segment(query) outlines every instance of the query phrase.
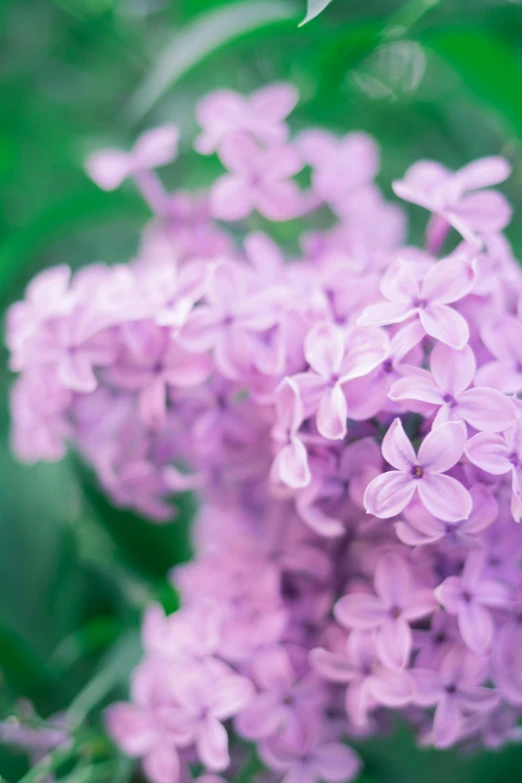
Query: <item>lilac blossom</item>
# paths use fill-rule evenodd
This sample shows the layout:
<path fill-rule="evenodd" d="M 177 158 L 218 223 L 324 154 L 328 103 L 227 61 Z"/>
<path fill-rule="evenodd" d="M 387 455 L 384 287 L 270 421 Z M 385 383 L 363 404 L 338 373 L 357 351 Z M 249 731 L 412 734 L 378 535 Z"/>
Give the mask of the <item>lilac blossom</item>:
<path fill-rule="evenodd" d="M 369 306 L 358 320 L 360 324 L 377 326 L 402 322 L 416 316 L 427 334 L 439 341 L 458 349 L 462 349 L 469 339 L 469 327 L 463 316 L 454 309 L 448 306 L 461 299 L 471 292 L 475 283 L 476 275 L 474 262 L 465 257 L 461 259 L 447 259 L 431 266 L 420 280 L 411 265 L 405 262 L 400 262 L 391 266 L 381 280 L 381 293 L 389 301 Z"/>
<path fill-rule="evenodd" d="M 397 417 L 388 430 L 382 444 L 383 457 L 396 469 L 382 474 L 373 480 L 366 489 L 364 501 L 368 512 L 382 518 L 393 517 L 403 511 L 416 493 L 427 510 L 439 518 L 450 522 L 468 518 L 471 511 L 472 502 L 468 490 L 456 479 L 446 474 L 462 457 L 466 440 L 465 427 L 459 422 L 446 422 L 430 432 L 423 441 L 417 455 L 405 432 L 401 420 Z"/>
<path fill-rule="evenodd" d="M 505 159 L 497 157 L 490 157 L 474 161 L 456 172 L 452 172 L 440 164 L 430 161 L 419 161 L 407 171 L 404 179 L 393 183 L 394 192 L 401 198 L 421 206 L 432 212 L 435 219 L 427 236 L 437 248 L 440 242 L 435 239 L 436 232 L 443 232 L 445 225 L 452 226 L 468 241 L 479 243 L 483 234 L 498 232 L 505 228 L 511 217 L 511 210 L 505 198 L 498 192 L 489 190 L 490 186 L 503 182 L 510 175 L 511 167 Z"/>
<path fill-rule="evenodd" d="M 521 619 L 522 506 L 521 373 L 522 272 L 502 231 L 510 213 L 501 194 L 487 189 L 506 178 L 510 166 L 501 158 L 484 159 L 455 172 L 421 161 L 395 187 L 397 194 L 432 211 L 424 248 L 408 245 L 405 209 L 386 200 L 374 180 L 378 165 L 377 144 L 358 130 L 341 136 L 306 128 L 294 140 L 286 120 L 298 99 L 294 86 L 275 83 L 245 97 L 224 89 L 205 98 L 195 111 L 202 131 L 194 146 L 201 154 L 215 153 L 228 170 L 198 193 L 169 192 L 155 171 L 175 158 L 179 132 L 171 125 L 145 133 L 130 152 L 104 151 L 89 160 L 87 169 L 100 187 L 110 190 L 131 176 L 153 212 L 133 261 L 109 267 L 98 262 L 73 273 L 63 265 L 40 272 L 6 314 L 6 339 L 16 379 L 11 392 L 12 447 L 23 462 L 59 460 L 71 449 L 92 468 L 111 502 L 161 524 L 176 518 L 176 493 L 196 491 L 198 509 L 192 527 L 194 558 L 168 574 L 180 600 L 180 610 L 168 616 L 154 603 L 145 610 L 142 627 L 143 659 L 131 676 L 129 700 L 112 705 L 106 715 L 107 731 L 123 752 L 139 761 L 150 783 L 224 783 L 250 764 L 253 752 L 263 761 L 270 783 L 340 783 L 357 777 L 361 761 L 347 743 L 384 732 L 392 712 L 409 721 L 420 745 L 494 747 L 522 739 Z M 452 225 L 465 239 L 446 258 L 436 260 Z M 294 178 L 309 164 L 312 189 L 302 191 Z"/>
<path fill-rule="evenodd" d="M 509 590 L 507 586 L 491 579 L 484 578 L 485 559 L 482 551 L 476 550 L 469 554 L 460 576 L 449 576 L 435 589 L 435 595 L 446 611 L 457 616 L 459 627 L 463 640 L 472 651 L 481 654 L 485 652 L 492 641 L 494 629 L 494 621 L 490 610 L 496 608 L 506 608 L 509 604 Z"/>
<path fill-rule="evenodd" d="M 382 556 L 376 564 L 374 587 L 376 595 L 364 592 L 354 592 L 344 596 L 335 604 L 334 611 L 337 620 L 345 627 L 364 630 L 378 629 L 376 645 L 379 657 L 386 666 L 393 669 L 403 669 L 408 663 L 412 647 L 412 637 L 409 623 L 429 615 L 437 607 L 432 589 L 415 585 L 408 564 L 402 557 L 390 553 Z"/>

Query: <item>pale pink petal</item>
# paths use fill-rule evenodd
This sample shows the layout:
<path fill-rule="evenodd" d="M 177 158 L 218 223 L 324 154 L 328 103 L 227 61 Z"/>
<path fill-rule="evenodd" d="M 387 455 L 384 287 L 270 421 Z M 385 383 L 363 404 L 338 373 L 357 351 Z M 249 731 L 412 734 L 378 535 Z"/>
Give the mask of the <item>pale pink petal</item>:
<path fill-rule="evenodd" d="M 323 392 L 321 396 L 317 413 L 317 427 L 320 434 L 327 439 L 336 440 L 340 440 L 345 437 L 347 429 L 347 404 L 342 389 L 338 383 L 331 388 L 326 388 Z"/>
<path fill-rule="evenodd" d="M 285 378 L 278 386 L 275 393 L 275 403 L 277 418 L 277 423 L 275 429 L 284 433 L 289 432 L 296 432 L 303 420 L 303 408 L 299 394 L 298 388 L 292 378 Z"/>
<path fill-rule="evenodd" d="M 485 471 L 497 475 L 504 474 L 512 469 L 512 465 L 509 458 L 509 451 L 508 446 L 504 438 L 500 435 L 485 433 L 478 433 L 467 442 L 465 450 L 466 455 L 473 464 Z"/>
<path fill-rule="evenodd" d="M 198 351 L 203 351 L 210 350 L 214 345 L 216 341 L 216 333 L 219 328 L 216 315 L 210 307 L 202 306 L 195 309 L 191 314 L 177 337 L 179 343 L 190 350 Z"/>
<path fill-rule="evenodd" d="M 380 626 L 383 620 L 387 616 L 386 610 L 380 598 L 373 595 L 364 593 L 352 593 L 339 599 L 334 606 L 334 614 L 339 623 L 348 628 L 369 629 Z"/>
<path fill-rule="evenodd" d="M 397 303 L 408 303 L 411 307 L 413 299 L 414 300 L 420 297 L 420 287 L 416 278 L 410 265 L 404 262 L 398 262 L 389 268 L 383 275 L 380 286 L 381 292 L 385 298 Z"/>
<path fill-rule="evenodd" d="M 388 667 L 394 669 L 402 669 L 407 666 L 411 652 L 412 644 L 412 635 L 410 627 L 406 621 L 400 617 L 395 620 L 387 616 L 381 626 L 377 638 L 377 651 L 382 662 Z"/>
<path fill-rule="evenodd" d="M 174 745 L 170 745 L 166 742 L 162 742 L 154 747 L 143 759 L 143 768 L 149 780 L 153 783 L 178 783 L 180 775 L 180 762 L 178 753 Z"/>
<path fill-rule="evenodd" d="M 417 464 L 417 457 L 411 443 L 404 430 L 401 420 L 397 417 L 389 427 L 382 444 L 382 453 L 387 462 L 395 468 L 406 473 L 410 472 L 413 466 Z"/>
<path fill-rule="evenodd" d="M 280 701 L 280 695 L 272 693 L 261 693 L 235 718 L 235 726 L 240 735 L 249 740 L 259 740 L 274 734 L 281 727 L 285 720 L 285 713 Z"/>
<path fill-rule="evenodd" d="M 200 729 L 196 739 L 196 745 L 200 759 L 207 769 L 218 772 L 226 769 L 230 762 L 228 750 L 228 735 L 226 729 L 217 719 L 209 714 L 204 721 Z"/>
<path fill-rule="evenodd" d="M 364 494 L 364 505 L 368 513 L 381 518 L 389 518 L 395 516 L 405 508 L 413 496 L 417 485 L 414 479 L 407 476 L 401 471 L 390 471 L 377 477 L 370 482 Z"/>
<path fill-rule="evenodd" d="M 272 476 L 288 486 L 295 489 L 305 487 L 310 483 L 311 477 L 308 461 L 308 456 L 306 448 L 302 442 L 297 438 L 292 438 L 286 445 L 281 448 L 274 461 L 272 469 Z"/>
<path fill-rule="evenodd" d="M 469 328 L 467 322 L 463 316 L 455 310 L 448 306 L 444 305 L 429 305 L 426 308 L 419 311 L 419 316 L 421 323 L 427 334 L 444 343 L 457 349 L 463 348 L 469 340 Z"/>
<path fill-rule="evenodd" d="M 458 399 L 458 405 L 462 418 L 477 430 L 485 432 L 499 432 L 503 431 L 513 424 L 516 418 L 516 412 L 513 402 L 502 393 L 493 389 L 483 388 L 475 388 L 463 392 Z"/>
<path fill-rule="evenodd" d="M 512 214 L 512 209 L 503 195 L 495 191 L 483 191 L 464 196 L 456 205 L 452 206 L 449 216 L 450 221 L 455 216 L 463 225 L 480 234 L 496 233 L 502 231 L 510 222 Z"/>
<path fill-rule="evenodd" d="M 319 774 L 321 779 L 329 783 L 348 783 L 357 776 L 361 768 L 361 761 L 358 755 L 348 746 L 338 743 L 324 743 L 313 750 L 313 764 L 314 768 Z"/>
<path fill-rule="evenodd" d="M 419 530 L 409 523 L 403 521 L 399 521 L 395 525 L 396 534 L 400 541 L 411 547 L 415 547 L 434 542 L 441 539 L 445 534 L 445 529 L 443 526 L 439 527 L 431 534 Z"/>
<path fill-rule="evenodd" d="M 434 590 L 435 597 L 445 609 L 448 613 L 456 614 L 460 608 L 462 597 L 463 588 L 462 579 L 456 576 L 449 576 Z"/>
<path fill-rule="evenodd" d="M 416 320 L 399 329 L 392 337 L 390 343 L 390 353 L 393 358 L 395 363 L 401 362 L 414 347 L 424 338 L 425 334 L 424 330 L 418 320 Z"/>
<path fill-rule="evenodd" d="M 347 683 L 354 679 L 358 674 L 358 670 L 349 660 L 346 656 L 319 648 L 315 648 L 310 651 L 309 658 L 312 668 L 322 677 L 331 682 L 342 683 Z"/>
<path fill-rule="evenodd" d="M 316 168 L 322 167 L 325 163 L 329 163 L 337 155 L 339 144 L 339 139 L 330 133 L 319 129 L 310 129 L 300 133 L 295 142 L 296 147 L 298 151 L 307 163 Z"/>
<path fill-rule="evenodd" d="M 386 605 L 390 607 L 402 607 L 408 599 L 411 588 L 411 577 L 410 570 L 404 558 L 393 552 L 383 554 L 379 559 L 375 569 L 374 585 L 376 592 Z"/>
<path fill-rule="evenodd" d="M 478 654 L 484 654 L 489 646 L 493 637 L 494 625 L 490 612 L 475 601 L 472 601 L 467 603 L 463 602 L 459 608 L 458 617 L 459 628 L 463 639 L 466 644 L 470 649 Z"/>
<path fill-rule="evenodd" d="M 411 701 L 413 694 L 413 685 L 411 679 L 406 671 L 381 668 L 375 675 L 372 675 L 366 679 L 366 689 L 376 702 L 385 706 L 394 708 L 404 706 Z"/>
<path fill-rule="evenodd" d="M 388 394 L 389 398 L 394 401 L 415 400 L 430 404 L 439 405 L 443 405 L 443 393 L 431 373 L 423 370 L 418 370 L 415 374 L 404 376 L 393 383 Z"/>
<path fill-rule="evenodd" d="M 274 82 L 253 92 L 250 96 L 249 101 L 251 106 L 259 117 L 277 123 L 283 121 L 294 108 L 299 100 L 299 94 L 297 88 L 292 84 L 284 82 Z"/>
<path fill-rule="evenodd" d="M 160 167 L 170 163 L 177 155 L 177 148 L 179 137 L 179 129 L 174 125 L 171 124 L 158 127 L 145 132 L 140 137 L 134 146 L 132 154 L 134 166 L 146 169 Z"/>
<path fill-rule="evenodd" d="M 105 713 L 105 718 L 107 730 L 110 735 L 126 754 L 133 756 L 140 756 L 148 752 L 155 742 L 156 738 L 156 732 L 153 718 L 149 713 L 134 705 L 122 702 L 111 705 Z"/>
<path fill-rule="evenodd" d="M 498 156 L 489 156 L 474 161 L 458 170 L 456 174 L 456 178 L 458 182 L 464 190 L 473 190 L 490 187 L 501 183 L 507 179 L 511 174 L 512 168 L 510 164 L 505 158 Z"/>
<path fill-rule="evenodd" d="M 288 145 L 281 145 L 283 146 L 272 147 L 264 152 L 263 161 L 263 175 L 265 180 L 270 182 L 289 178 L 295 176 L 303 167 L 303 162 L 295 149 Z"/>
<path fill-rule="evenodd" d="M 345 348 L 344 336 L 341 330 L 333 324 L 326 322 L 315 325 L 305 338 L 305 358 L 314 371 L 327 381 L 333 375 L 339 372 Z"/>
<path fill-rule="evenodd" d="M 493 608 L 509 608 L 511 595 L 510 590 L 506 585 L 492 580 L 484 579 L 474 588 L 474 595 L 475 599 L 485 606 Z"/>
<path fill-rule="evenodd" d="M 428 473 L 442 473 L 454 466 L 462 456 L 467 437 L 466 428 L 461 422 L 447 422 L 432 430 L 423 441 L 418 451 L 418 462 Z"/>
<path fill-rule="evenodd" d="M 437 706 L 434 718 L 433 733 L 433 741 L 435 746 L 439 748 L 448 748 L 457 740 L 462 729 L 462 717 L 454 699 L 443 694 Z"/>
<path fill-rule="evenodd" d="M 130 173 L 131 169 L 131 157 L 128 153 L 117 150 L 105 150 L 93 154 L 86 162 L 86 170 L 89 176 L 98 186 L 104 190 L 109 191 L 116 189 Z"/>
<path fill-rule="evenodd" d="M 230 171 L 247 177 L 255 170 L 259 160 L 260 153 L 260 149 L 254 138 L 249 132 L 239 130 L 226 136 L 219 148 L 219 156 L 224 166 Z"/>
<path fill-rule="evenodd" d="M 160 428 L 165 422 L 167 409 L 166 388 L 163 378 L 159 377 L 153 379 L 140 392 L 138 400 L 138 408 L 141 419 L 148 426 L 154 429 Z"/>
<path fill-rule="evenodd" d="M 383 329 L 356 326 L 349 329 L 346 335 L 346 353 L 342 362 L 341 372 L 342 374 L 341 383 L 366 375 L 379 366 L 388 355 L 389 351 L 389 339 Z"/>
<path fill-rule="evenodd" d="M 395 323 L 399 323 L 404 321 L 416 314 L 417 310 L 412 306 L 410 302 L 389 302 L 383 301 L 382 303 L 371 305 L 365 309 L 362 315 L 357 320 L 357 324 L 365 326 L 382 326 Z"/>
<path fill-rule="evenodd" d="M 469 346 L 465 345 L 461 350 L 457 350 L 443 343 L 437 343 L 433 349 L 430 359 L 430 366 L 433 377 L 443 393 L 450 393 L 454 396 L 459 395 L 471 385 L 476 371 L 476 364 L 473 352 Z"/>
<path fill-rule="evenodd" d="M 443 474 L 430 474 L 418 481 L 418 489 L 420 498 L 427 510 L 440 519 L 451 522 L 455 522 L 469 517 L 472 507 L 472 500 L 468 491 L 458 480 Z"/>
<path fill-rule="evenodd" d="M 212 215 L 218 219 L 229 221 L 234 221 L 241 220 L 250 215 L 254 207 L 253 194 L 251 186 L 248 180 L 236 175 L 231 174 L 229 175 L 224 175 L 215 182 L 210 191 L 210 208 Z"/>
<path fill-rule="evenodd" d="M 422 589 L 417 589 L 410 594 L 409 599 L 403 608 L 402 616 L 409 622 L 414 622 L 423 618 L 431 614 L 437 607 L 437 602 L 434 596 L 434 591 L 430 588 L 424 588 Z"/>
<path fill-rule="evenodd" d="M 441 681 L 440 674 L 436 671 L 428 669 L 414 668 L 409 671 L 414 684 L 414 703 L 424 707 L 435 705 L 438 701 L 441 695 Z"/>
<path fill-rule="evenodd" d="M 303 209 L 303 196 L 296 183 L 291 180 L 276 181 L 264 182 L 262 186 L 257 189 L 254 198 L 256 207 L 260 214 L 272 221 L 285 221 L 290 220 L 300 215 Z"/>
<path fill-rule="evenodd" d="M 58 378 L 65 388 L 82 393 L 87 393 L 92 392 L 96 389 L 98 382 L 93 370 L 92 363 L 89 356 L 80 349 L 76 351 L 69 351 L 63 355 L 58 367 Z"/>
<path fill-rule="evenodd" d="M 234 675 L 220 678 L 209 695 L 208 706 L 209 711 L 217 718 L 221 721 L 225 720 L 236 714 L 248 704 L 252 699 L 255 692 L 251 681 L 245 677 Z"/>
<path fill-rule="evenodd" d="M 471 292 L 476 280 L 475 262 L 466 257 L 460 258 L 453 257 L 438 262 L 429 269 L 421 287 L 421 296 L 433 304 L 446 305 L 461 299 Z"/>
<path fill-rule="evenodd" d="M 459 693 L 459 701 L 463 708 L 470 711 L 471 713 L 486 714 L 495 709 L 499 702 L 500 696 L 498 692 L 489 688 L 482 686 L 468 686 Z"/>

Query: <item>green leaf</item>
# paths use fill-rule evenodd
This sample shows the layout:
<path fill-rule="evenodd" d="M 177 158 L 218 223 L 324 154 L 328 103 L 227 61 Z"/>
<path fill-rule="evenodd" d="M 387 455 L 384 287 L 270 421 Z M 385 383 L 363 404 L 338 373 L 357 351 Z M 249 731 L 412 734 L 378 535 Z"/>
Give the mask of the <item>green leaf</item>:
<path fill-rule="evenodd" d="M 310 21 L 318 16 L 333 0 L 308 0 L 307 8 L 307 12 L 306 16 L 300 24 L 299 27 L 301 27 L 306 24 Z"/>
<path fill-rule="evenodd" d="M 159 55 L 151 71 L 138 87 L 129 104 L 129 114 L 132 120 L 137 122 L 145 115 L 170 86 L 176 82 L 188 71 L 212 53 L 230 42 L 248 33 L 275 23 L 294 19 L 296 15 L 296 7 L 285 0 L 257 0 L 253 2 L 241 2 L 226 5 L 203 14 L 177 32 L 168 45 Z"/>
<path fill-rule="evenodd" d="M 99 706 L 114 689 L 120 685 L 127 682 L 131 672 L 138 663 L 141 655 L 141 645 L 138 631 L 130 630 L 118 640 L 103 658 L 96 674 L 84 688 L 79 693 L 69 707 L 66 717 L 68 725 L 74 728 L 81 727 L 89 713 L 95 708 Z"/>
<path fill-rule="evenodd" d="M 83 490 L 83 495 L 96 517 L 117 547 L 118 555 L 124 564 L 128 566 L 140 577 L 144 577 L 155 584 L 162 580 L 174 565 L 189 560 L 191 556 L 190 533 L 190 524 L 195 510 L 195 502 L 192 496 L 188 494 L 177 496 L 174 502 L 178 512 L 174 522 L 166 524 L 154 524 L 144 519 L 131 511 L 114 507 L 99 487 L 95 477 L 78 458 L 74 462 Z"/>
<path fill-rule="evenodd" d="M 425 40 L 426 45 L 449 65 L 458 75 L 463 83 L 473 95 L 485 103 L 490 111 L 496 113 L 522 140 L 522 69 L 519 53 L 505 44 L 505 42 L 485 31 L 453 29 L 427 36 Z"/>

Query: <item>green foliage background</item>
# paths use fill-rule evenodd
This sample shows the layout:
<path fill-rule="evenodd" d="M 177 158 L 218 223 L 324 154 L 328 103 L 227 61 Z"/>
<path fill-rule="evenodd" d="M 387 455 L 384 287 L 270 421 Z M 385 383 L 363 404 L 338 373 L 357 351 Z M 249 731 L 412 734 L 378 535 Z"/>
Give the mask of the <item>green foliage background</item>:
<path fill-rule="evenodd" d="M 299 86 L 303 99 L 295 114 L 294 125 L 322 124 L 340 132 L 361 128 L 375 135 L 383 148 L 382 184 L 389 195 L 389 182 L 419 157 L 430 157 L 456 168 L 477 156 L 502 153 L 511 159 L 515 171 L 506 189 L 516 213 L 508 233 L 517 252 L 522 255 L 522 4 L 514 0 L 335 0 L 319 17 L 298 29 L 306 10 L 302 0 L 0 0 L 0 308 L 19 297 L 32 275 L 47 265 L 65 262 L 76 268 L 93 260 L 122 261 L 132 256 L 147 211 L 131 188 L 103 195 L 84 176 L 81 163 L 90 151 L 105 144 L 127 145 L 142 128 L 167 119 L 177 121 L 184 133 L 182 156 L 169 173 L 172 184 L 185 188 L 206 184 L 215 172 L 215 161 L 199 158 L 191 152 L 194 104 L 203 93 L 222 85 L 246 91 L 274 79 L 290 79 Z M 71 783 L 139 781 L 139 775 L 103 738 L 99 730 L 101 706 L 124 689 L 127 675 L 139 656 L 138 623 L 141 608 L 152 597 L 175 609 L 177 599 L 164 578 L 170 566 L 190 557 L 188 530 L 194 501 L 179 498 L 179 522 L 156 528 L 131 514 L 113 509 L 99 492 L 89 473 L 73 459 L 57 465 L 19 466 L 8 454 L 7 371 L 0 369 L 0 720 L 21 711 L 19 699 L 29 697 L 42 717 L 65 709 L 78 727 L 76 748 L 55 763 L 61 780 Z M 360 746 L 367 767 L 359 783 L 477 783 L 522 781 L 522 748 L 470 757 L 414 749 L 405 731 L 399 725 L 389 738 Z M 0 776 L 10 783 L 32 780 L 24 756 L 0 748 Z M 413 235 L 420 238 L 419 214 L 412 210 Z"/>

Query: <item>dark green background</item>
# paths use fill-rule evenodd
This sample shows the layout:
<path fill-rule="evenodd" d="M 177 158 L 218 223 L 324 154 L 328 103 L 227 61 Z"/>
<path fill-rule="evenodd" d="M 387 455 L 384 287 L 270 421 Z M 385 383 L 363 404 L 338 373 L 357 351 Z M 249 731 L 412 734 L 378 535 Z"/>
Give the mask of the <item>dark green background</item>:
<path fill-rule="evenodd" d="M 132 255 L 147 211 L 130 186 L 110 195 L 98 191 L 83 174 L 82 163 L 87 153 L 105 144 L 128 145 L 142 129 L 166 120 L 177 122 L 183 130 L 182 155 L 166 176 L 173 186 L 190 187 L 208 184 L 218 169 L 215 160 L 200 158 L 189 151 L 194 131 L 193 108 L 200 95 L 222 85 L 246 91 L 275 79 L 290 79 L 298 85 L 303 98 L 295 114 L 294 128 L 319 123 L 340 132 L 363 128 L 376 136 L 384 152 L 381 181 L 388 195 L 390 181 L 420 157 L 434 158 L 456 168 L 477 156 L 502 153 L 510 158 L 515 172 L 505 188 L 516 214 L 508 233 L 517 252 L 522 251 L 522 4 L 503 0 L 442 0 L 431 4 L 425 0 L 334 0 L 325 12 L 300 30 L 296 26 L 305 13 L 305 0 L 246 0 L 236 3 L 211 0 L 0 0 L 0 308 L 19 297 L 31 276 L 47 265 L 66 262 L 76 268 L 93 260 L 124 261 Z M 123 783 L 139 777 L 97 734 L 101 706 L 118 692 L 139 655 L 137 628 L 141 608 L 152 595 L 172 609 L 177 602 L 164 577 L 170 565 L 189 556 L 187 528 L 194 501 L 181 498 L 181 523 L 157 528 L 130 514 L 112 509 L 86 471 L 73 459 L 57 465 L 19 466 L 8 456 L 7 371 L 0 370 L 0 524 L 0 719 L 13 714 L 21 697 L 30 697 L 42 717 L 69 707 L 79 723 L 83 750 L 59 768 L 60 779 L 72 783 Z M 360 783 L 497 783 L 522 781 L 522 750 L 515 748 L 472 758 L 415 750 L 400 726 L 391 738 L 361 745 L 367 768 Z M 28 770 L 24 757 L 0 749 L 0 774 L 13 783 Z M 413 236 L 420 239 L 423 215 L 412 208 Z"/>

